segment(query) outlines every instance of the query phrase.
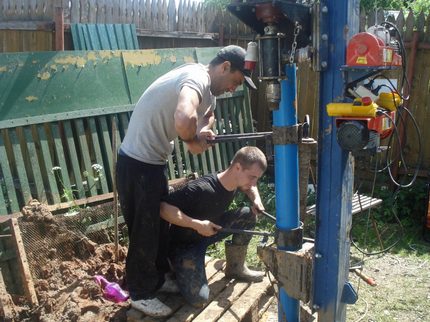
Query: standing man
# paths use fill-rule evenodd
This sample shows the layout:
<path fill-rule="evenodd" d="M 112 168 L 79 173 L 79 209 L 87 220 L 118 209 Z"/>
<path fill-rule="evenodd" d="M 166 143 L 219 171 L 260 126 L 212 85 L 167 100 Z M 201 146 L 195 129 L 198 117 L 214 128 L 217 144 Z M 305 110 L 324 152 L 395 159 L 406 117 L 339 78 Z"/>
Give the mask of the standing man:
<path fill-rule="evenodd" d="M 262 151 L 255 147 L 244 147 L 236 153 L 228 169 L 220 173 L 207 175 L 193 181 L 188 182 L 185 186 L 163 198 L 160 213 L 162 218 L 171 223 L 169 257 L 173 267 L 180 292 L 190 304 L 199 307 L 204 305 L 209 300 L 209 289 L 205 271 L 205 254 L 208 246 L 228 236 L 228 234 L 220 232 L 220 228 L 253 229 L 257 220 L 255 214 L 265 210 L 256 185 L 258 179 L 262 176 L 267 167 L 267 161 Z M 252 282 L 262 280 L 264 273 L 248 269 L 245 263 L 246 252 L 251 236 L 242 234 L 234 234 L 232 240 L 225 243 L 226 257 L 226 276 Z M 245 207 L 228 211 L 227 210 L 237 190 L 244 192 L 252 202 L 252 209 Z"/>
<path fill-rule="evenodd" d="M 172 310 L 155 297 L 155 292 L 164 284 L 164 272 L 168 270 L 166 259 L 167 240 L 166 236 L 168 225 L 160 220 L 160 198 L 168 193 L 166 161 L 173 148 L 173 140 L 179 136 L 186 144 L 189 151 L 194 154 L 201 153 L 210 148 L 205 140 L 214 137 L 212 130 L 216 101 L 215 97 L 226 92 L 232 92 L 244 82 L 249 87 L 256 88 L 250 77 L 250 71 L 244 69 L 245 50 L 237 46 L 227 46 L 220 50 L 208 66 L 195 63 L 182 65 L 157 79 L 142 95 L 134 108 L 127 133 L 120 147 L 116 171 L 118 193 L 122 211 L 128 229 L 129 245 L 126 263 L 126 280 L 131 299 L 131 306 L 151 316 L 159 317 L 171 314 Z"/>

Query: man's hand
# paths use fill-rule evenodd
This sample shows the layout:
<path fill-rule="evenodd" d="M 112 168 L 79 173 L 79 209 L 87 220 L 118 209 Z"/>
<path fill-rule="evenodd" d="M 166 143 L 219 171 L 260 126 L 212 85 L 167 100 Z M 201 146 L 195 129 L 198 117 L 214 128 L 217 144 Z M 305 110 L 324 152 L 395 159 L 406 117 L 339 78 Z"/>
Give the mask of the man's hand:
<path fill-rule="evenodd" d="M 215 135 L 213 131 L 209 129 L 202 129 L 198 135 L 196 135 L 194 139 L 190 141 L 186 141 L 187 147 L 189 151 L 193 154 L 199 154 L 205 151 L 210 147 L 213 145 L 208 144 L 207 141 L 215 138 Z"/>
<path fill-rule="evenodd" d="M 258 198 L 253 204 L 251 208 L 253 213 L 259 215 L 264 211 L 265 211 L 264 205 L 262 204 L 261 199 Z"/>
<path fill-rule="evenodd" d="M 195 225 L 195 229 L 199 234 L 203 236 L 208 237 L 215 235 L 222 227 L 211 222 L 212 221 L 206 220 L 202 220 L 197 221 L 196 219 L 197 224 Z"/>

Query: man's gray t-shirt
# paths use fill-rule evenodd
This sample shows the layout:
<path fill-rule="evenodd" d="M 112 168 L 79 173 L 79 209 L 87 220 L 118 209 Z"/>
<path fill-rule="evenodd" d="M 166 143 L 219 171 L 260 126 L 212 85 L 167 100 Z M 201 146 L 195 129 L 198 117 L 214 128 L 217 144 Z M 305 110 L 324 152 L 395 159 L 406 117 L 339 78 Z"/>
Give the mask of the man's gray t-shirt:
<path fill-rule="evenodd" d="M 214 110 L 216 103 L 215 96 L 212 95 L 210 91 L 211 80 L 206 67 L 202 64 L 190 63 L 181 66 L 167 73 L 156 80 L 142 95 L 134 108 L 127 132 L 120 149 L 129 156 L 140 161 L 151 164 L 164 164 L 174 148 L 172 142 L 178 135 L 175 128 L 174 115 L 177 106 L 179 94 L 183 86 L 187 86 L 197 91 L 200 98 L 200 104 L 197 111 L 199 121 L 209 110 Z"/>

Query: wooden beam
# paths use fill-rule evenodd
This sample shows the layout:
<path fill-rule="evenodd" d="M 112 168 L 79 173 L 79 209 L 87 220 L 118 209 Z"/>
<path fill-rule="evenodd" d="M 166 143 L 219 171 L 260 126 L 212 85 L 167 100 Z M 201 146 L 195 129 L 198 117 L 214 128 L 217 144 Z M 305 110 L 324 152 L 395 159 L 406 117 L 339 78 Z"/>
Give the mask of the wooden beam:
<path fill-rule="evenodd" d="M 13 302 L 11 297 L 7 291 L 5 285 L 3 278 L 3 276 L 0 268 L 0 315 L 6 322 L 13 321 L 14 314 L 13 313 Z"/>
<path fill-rule="evenodd" d="M 36 307 L 38 305 L 38 301 L 35 290 L 26 255 L 17 219 L 13 217 L 10 221 L 10 226 L 13 237 L 12 240 L 15 245 L 15 249 L 17 253 L 17 259 L 19 264 L 19 268 L 21 273 L 21 277 L 23 284 L 25 294 L 29 302 L 32 307 Z"/>
<path fill-rule="evenodd" d="M 34 30 L 41 31 L 52 31 L 55 29 L 54 22 L 52 21 L 8 21 L 6 22 L 0 22 L 0 30 L 25 30 L 36 31 Z"/>

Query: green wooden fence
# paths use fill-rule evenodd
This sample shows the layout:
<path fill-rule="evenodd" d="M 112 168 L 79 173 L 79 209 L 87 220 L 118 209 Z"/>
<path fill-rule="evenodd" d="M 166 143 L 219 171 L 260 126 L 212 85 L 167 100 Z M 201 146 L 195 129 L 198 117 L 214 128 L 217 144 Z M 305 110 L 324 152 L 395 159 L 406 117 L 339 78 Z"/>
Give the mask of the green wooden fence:
<path fill-rule="evenodd" d="M 107 194 L 113 190 L 113 154 L 112 141 L 115 136 L 119 145 L 126 132 L 134 104 L 148 85 L 160 75 L 185 62 L 194 61 L 206 63 L 214 56 L 218 48 L 195 49 L 120 51 L 57 52 L 6 54 L 0 56 L 0 215 L 18 212 L 30 199 L 34 198 L 51 205 L 78 199 Z M 190 154 L 183 143 L 176 139 L 174 152 L 168 161 L 168 172 L 171 179 L 185 176 L 188 172 L 197 172 L 201 174 L 218 171 L 227 167 L 232 157 L 241 144 L 231 142 L 218 144 L 201 155 L 195 156 Z M 215 128 L 218 134 L 253 132 L 248 92 L 242 88 L 232 95 L 220 97 L 217 101 Z M 102 170 L 98 174 L 96 164 L 102 165 Z M 114 121 L 116 130 L 112 130 Z"/>

